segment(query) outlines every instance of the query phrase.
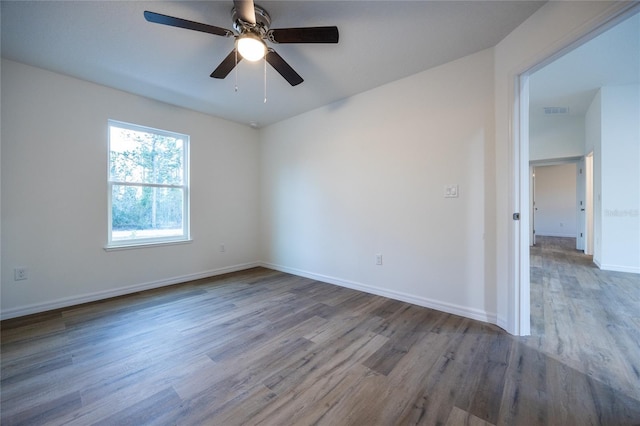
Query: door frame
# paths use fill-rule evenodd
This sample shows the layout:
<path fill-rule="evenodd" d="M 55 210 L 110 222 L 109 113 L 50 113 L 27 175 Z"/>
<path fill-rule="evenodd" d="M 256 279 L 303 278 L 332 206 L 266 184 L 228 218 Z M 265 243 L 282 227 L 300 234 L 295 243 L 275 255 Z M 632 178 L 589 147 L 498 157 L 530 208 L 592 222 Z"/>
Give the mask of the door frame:
<path fill-rule="evenodd" d="M 536 199 L 535 194 L 535 177 L 536 169 L 540 167 L 570 164 L 576 164 L 576 174 L 577 174 L 579 170 L 581 162 L 584 162 L 584 157 L 566 157 L 564 158 L 556 159 L 538 160 L 530 161 L 529 166 L 530 170 L 529 174 L 531 182 L 529 188 L 530 188 L 530 192 L 529 196 L 531 201 L 529 209 L 530 211 L 530 230 L 529 234 L 530 242 L 530 246 L 535 245 L 535 210 L 536 212 L 535 203 Z M 576 176 L 576 190 L 579 191 L 578 176 Z M 576 238 L 579 238 L 578 233 L 581 232 L 578 225 L 576 232 Z M 578 196 L 576 197 L 577 203 L 579 202 Z M 578 203 L 575 209 L 579 209 Z"/>
<path fill-rule="evenodd" d="M 585 24 L 576 32 L 569 35 L 531 59 L 528 65 L 513 73 L 513 108 L 510 116 L 511 130 L 511 149 L 510 164 L 512 188 L 511 196 L 516 210 L 519 214 L 519 220 L 510 238 L 514 251 L 509 257 L 509 267 L 511 278 L 510 299 L 508 308 L 511 312 L 509 316 L 514 322 L 507 327 L 516 335 L 530 335 L 530 260 L 529 239 L 530 235 L 529 212 L 530 191 L 529 174 L 529 77 L 533 73 L 613 27 L 640 10 L 640 2 L 616 2 L 602 15 Z"/>
<path fill-rule="evenodd" d="M 587 153 L 585 157 L 585 179 L 586 183 L 585 198 L 586 209 L 585 228 L 585 254 L 593 256 L 594 252 L 594 236 L 595 232 L 593 202 L 594 185 L 593 178 L 593 166 L 594 154 L 593 151 Z"/>

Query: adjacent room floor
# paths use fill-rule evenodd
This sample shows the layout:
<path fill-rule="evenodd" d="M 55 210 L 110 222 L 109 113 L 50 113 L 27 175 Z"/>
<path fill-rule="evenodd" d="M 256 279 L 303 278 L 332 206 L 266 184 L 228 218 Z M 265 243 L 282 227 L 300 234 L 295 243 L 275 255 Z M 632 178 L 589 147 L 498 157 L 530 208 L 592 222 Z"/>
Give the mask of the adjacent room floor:
<path fill-rule="evenodd" d="M 304 425 L 308 424 L 351 425 L 439 424 L 446 425 L 632 425 L 640 423 L 638 311 L 640 286 L 636 275 L 602 273 L 585 257 L 553 240 L 542 240 L 532 251 L 533 337 L 516 338 L 492 325 L 388 299 L 261 268 L 2 322 L 1 424 L 210 425 Z"/>
<path fill-rule="evenodd" d="M 537 237 L 535 246 L 531 248 L 531 337 L 523 339 L 528 345 L 640 401 L 640 274 L 602 271 L 593 263 L 592 258 L 577 250 L 575 238 Z"/>

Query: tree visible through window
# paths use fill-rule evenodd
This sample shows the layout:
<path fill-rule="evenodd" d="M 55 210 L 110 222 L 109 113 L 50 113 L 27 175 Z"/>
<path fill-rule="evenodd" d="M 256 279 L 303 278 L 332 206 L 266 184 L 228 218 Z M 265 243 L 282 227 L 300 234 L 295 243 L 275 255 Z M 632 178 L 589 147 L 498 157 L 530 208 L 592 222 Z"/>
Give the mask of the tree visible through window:
<path fill-rule="evenodd" d="M 188 225 L 188 152 L 189 136 L 110 120 L 109 128 L 109 245 L 111 246 L 185 240 L 189 238 Z"/>

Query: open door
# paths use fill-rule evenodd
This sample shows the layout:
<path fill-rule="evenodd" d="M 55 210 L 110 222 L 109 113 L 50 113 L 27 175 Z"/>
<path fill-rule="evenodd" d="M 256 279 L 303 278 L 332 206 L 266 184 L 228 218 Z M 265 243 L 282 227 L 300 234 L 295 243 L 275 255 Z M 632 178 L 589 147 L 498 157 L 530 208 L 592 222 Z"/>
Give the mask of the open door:
<path fill-rule="evenodd" d="M 590 152 L 585 158 L 585 172 L 586 190 L 585 195 L 586 213 L 585 236 L 585 254 L 590 255 L 594 255 L 594 222 L 593 199 L 593 152 Z"/>
<path fill-rule="evenodd" d="M 530 186 L 530 195 L 529 193 L 530 201 L 530 221 L 529 225 L 530 239 L 530 246 L 535 246 L 536 242 L 535 227 L 535 174 L 535 167 L 531 165 L 529 166 Z"/>
<path fill-rule="evenodd" d="M 576 166 L 576 244 L 576 249 L 583 251 L 585 250 L 586 222 L 586 176 L 585 157 L 579 160 Z"/>
<path fill-rule="evenodd" d="M 604 12 L 581 25 L 568 34 L 529 57 L 530 63 L 525 58 L 520 67 L 506 74 L 513 79 L 506 109 L 510 114 L 510 156 L 509 160 L 511 193 L 507 200 L 507 212 L 526 212 L 528 217 L 523 216 L 520 223 L 520 213 L 514 213 L 514 220 L 518 219 L 507 230 L 505 240 L 508 251 L 508 279 L 512 283 L 507 286 L 505 309 L 499 308 L 499 317 L 504 318 L 504 328 L 510 333 L 522 336 L 530 335 L 530 302 L 529 239 L 532 234 L 530 210 L 534 205 L 530 202 L 528 207 L 526 202 L 531 200 L 528 192 L 532 183 L 527 174 L 529 168 L 529 77 L 535 72 L 615 25 L 640 10 L 639 2 L 612 2 L 610 7 Z M 597 226 L 590 223 L 587 238 L 587 251 L 592 253 L 594 231 Z M 594 191 L 592 186 L 589 193 L 592 198 L 584 201 L 597 205 L 598 199 L 593 199 Z M 586 220 L 594 222 L 593 212 Z M 590 209 L 587 205 L 587 211 L 595 212 L 596 208 Z M 589 169 L 593 175 L 593 168 Z"/>

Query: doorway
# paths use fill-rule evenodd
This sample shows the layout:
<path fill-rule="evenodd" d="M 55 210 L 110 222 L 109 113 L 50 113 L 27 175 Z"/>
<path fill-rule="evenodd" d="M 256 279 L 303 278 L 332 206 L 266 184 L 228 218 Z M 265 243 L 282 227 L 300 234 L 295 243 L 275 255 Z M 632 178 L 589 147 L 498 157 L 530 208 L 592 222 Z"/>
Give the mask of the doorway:
<path fill-rule="evenodd" d="M 515 198 L 520 206 L 520 211 L 526 209 L 531 213 L 524 216 L 518 230 L 515 271 L 520 271 L 516 275 L 515 294 L 519 295 L 514 311 L 519 325 L 518 334 L 525 335 L 529 334 L 530 318 L 529 314 L 530 310 L 529 242 L 534 242 L 535 235 L 532 230 L 535 218 L 526 202 L 532 195 L 526 191 L 534 191 L 536 183 L 532 178 L 534 174 L 529 162 L 532 157 L 530 150 L 530 127 L 531 115 L 535 106 L 531 99 L 531 78 L 539 71 L 592 41 L 624 21 L 638 14 L 640 8 L 637 4 L 617 12 L 592 27 L 578 40 L 520 75 L 517 87 L 518 111 L 516 129 L 520 129 L 514 136 L 515 145 L 514 151 L 519 153 L 519 161 L 514 162 L 515 174 L 517 181 L 515 187 Z M 590 197 L 586 194 L 594 194 L 593 176 L 598 173 L 598 152 L 594 153 L 583 133 L 581 140 L 583 146 L 575 145 L 562 152 L 558 144 L 549 143 L 544 147 L 557 150 L 552 155 L 545 158 L 580 157 L 585 164 L 580 168 L 584 174 L 584 198 L 576 213 L 579 219 L 579 225 L 583 230 L 581 239 L 575 243 L 588 255 L 598 251 L 598 230 L 598 218 L 587 212 L 600 201 L 600 193 Z M 565 104 L 547 104 L 552 111 L 584 116 L 585 112 L 572 107 L 564 108 Z M 558 87 L 571 86 L 571 80 L 581 80 L 574 74 L 563 72 Z M 593 86 L 590 93 L 584 94 L 588 105 L 602 86 L 602 81 L 599 86 Z M 577 73 L 589 73 L 591 67 L 583 67 Z M 584 207 L 584 216 L 580 219 L 580 213 Z M 620 70 L 605 63 L 612 70 Z M 630 84 L 615 82 L 611 84 Z M 639 84 L 636 79 L 632 84 Z M 564 131 L 569 131 L 565 126 Z"/>
<path fill-rule="evenodd" d="M 547 236 L 554 237 L 567 237 L 579 239 L 580 232 L 579 219 L 576 209 L 580 202 L 578 200 L 579 184 L 577 176 L 579 167 L 576 162 L 565 162 L 567 163 L 547 165 L 543 164 L 533 165 L 533 172 L 532 177 L 536 180 L 533 186 L 532 209 L 533 213 L 531 220 L 534 225 L 533 237 Z M 532 240 L 533 246 L 536 240 Z"/>
<path fill-rule="evenodd" d="M 536 246 L 536 237 L 540 236 L 563 237 L 575 238 L 575 249 L 592 255 L 593 231 L 593 175 L 592 171 L 593 163 L 593 153 L 583 158 L 568 159 L 564 160 L 530 162 L 530 231 L 529 236 L 530 246 Z M 589 238 L 591 238 L 591 253 L 587 248 Z"/>

